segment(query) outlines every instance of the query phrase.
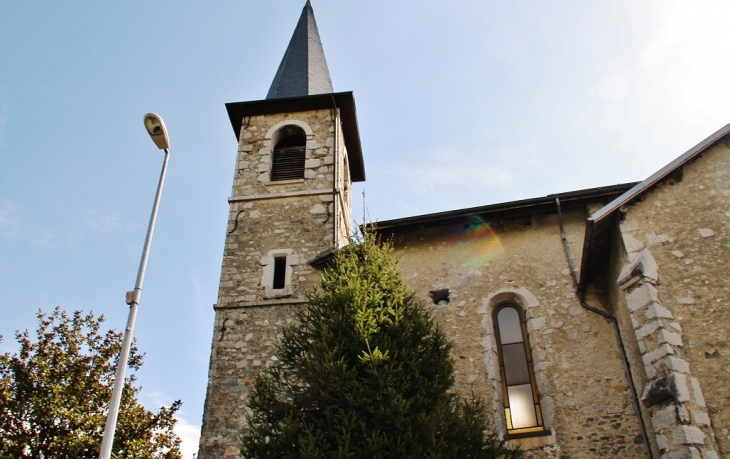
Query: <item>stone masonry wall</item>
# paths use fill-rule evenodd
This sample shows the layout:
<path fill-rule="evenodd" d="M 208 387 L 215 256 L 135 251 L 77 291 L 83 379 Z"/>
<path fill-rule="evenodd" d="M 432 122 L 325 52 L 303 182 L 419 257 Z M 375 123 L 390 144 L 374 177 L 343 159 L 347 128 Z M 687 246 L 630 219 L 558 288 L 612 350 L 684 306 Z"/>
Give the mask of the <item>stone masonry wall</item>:
<path fill-rule="evenodd" d="M 339 232 L 350 227 L 351 214 L 349 200 L 335 194 L 334 166 L 338 155 L 338 189 L 350 188 L 349 174 L 343 169 L 346 163 L 344 142 L 339 125 L 336 133 L 332 110 L 318 110 L 308 112 L 279 114 L 244 118 L 230 202 L 230 210 L 215 319 L 209 378 L 199 452 L 199 459 L 240 458 L 240 433 L 245 424 L 245 406 L 248 389 L 255 374 L 270 365 L 282 328 L 292 322 L 295 310 L 305 302 L 307 292 L 315 288 L 320 274 L 306 262 L 333 245 L 333 231 L 337 217 Z M 304 129 L 307 136 L 304 179 L 270 182 L 271 157 L 277 130 L 286 124 L 295 124 Z M 286 286 L 282 289 L 272 289 L 274 256 L 286 257 Z M 338 244 L 345 243 L 347 235 L 338 235 Z"/>
<path fill-rule="evenodd" d="M 472 221 L 457 222 L 450 226 L 431 226 L 399 232 L 394 237 L 401 268 L 415 294 L 432 305 L 435 316 L 454 344 L 453 353 L 457 375 L 457 389 L 466 396 L 473 391 L 491 403 L 497 429 L 505 434 L 504 414 L 497 357 L 492 325 L 492 310 L 503 301 L 517 302 L 525 311 L 537 382 L 546 428 L 553 431 L 552 436 L 523 439 L 521 443 L 530 457 L 549 458 L 614 457 L 645 457 L 644 447 L 612 324 L 605 319 L 582 308 L 575 296 L 569 269 L 561 240 L 557 215 L 549 214 L 528 219 L 494 222 Z M 567 235 L 573 255 L 581 253 L 586 212 L 570 211 L 565 213 Z M 434 305 L 428 292 L 449 289 L 449 301 Z"/>
<path fill-rule="evenodd" d="M 626 295 L 626 304 L 631 313 L 634 329 L 642 350 L 647 382 L 644 395 L 653 417 L 653 427 L 665 457 L 725 457 L 730 455 L 730 320 L 730 283 L 727 276 L 730 251 L 730 149 L 725 139 L 651 191 L 643 200 L 628 208 L 625 221 L 621 225 L 621 233 L 628 256 L 628 262 L 619 281 Z M 663 383 L 671 393 L 662 392 Z"/>
<path fill-rule="evenodd" d="M 607 292 L 603 296 L 603 301 L 608 307 L 618 320 L 623 343 L 629 360 L 635 387 L 639 397 L 648 382 L 642 357 L 646 349 L 645 344 L 640 344 L 634 331 L 634 326 L 637 322 L 637 312 L 629 309 L 627 305 L 627 293 L 623 287 L 628 287 L 633 290 L 634 286 L 626 283 L 620 285 L 615 281 L 620 278 L 626 266 L 627 256 L 624 250 L 620 230 L 613 235 L 611 242 L 611 258 L 607 275 L 603 280 L 607 288 Z M 651 412 L 641 403 L 640 408 L 653 456 L 657 458 L 661 456 L 655 433 L 652 428 Z"/>

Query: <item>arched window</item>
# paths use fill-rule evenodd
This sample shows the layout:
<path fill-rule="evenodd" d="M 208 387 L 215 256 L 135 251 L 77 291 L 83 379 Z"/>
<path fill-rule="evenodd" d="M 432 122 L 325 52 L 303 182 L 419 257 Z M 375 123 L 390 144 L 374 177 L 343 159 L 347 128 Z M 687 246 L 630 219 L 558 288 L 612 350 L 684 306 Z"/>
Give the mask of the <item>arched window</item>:
<path fill-rule="evenodd" d="M 276 140 L 273 154 L 271 170 L 271 181 L 278 181 L 300 179 L 304 179 L 304 172 L 306 148 L 306 136 L 305 132 L 301 127 L 294 125 L 286 125 L 279 130 L 276 134 Z"/>
<path fill-rule="evenodd" d="M 499 357 L 501 380 L 508 436 L 528 436 L 544 434 L 543 422 L 538 393 L 536 389 L 532 355 L 527 336 L 526 324 L 522 310 L 514 304 L 503 304 L 494 310 L 494 325 Z"/>

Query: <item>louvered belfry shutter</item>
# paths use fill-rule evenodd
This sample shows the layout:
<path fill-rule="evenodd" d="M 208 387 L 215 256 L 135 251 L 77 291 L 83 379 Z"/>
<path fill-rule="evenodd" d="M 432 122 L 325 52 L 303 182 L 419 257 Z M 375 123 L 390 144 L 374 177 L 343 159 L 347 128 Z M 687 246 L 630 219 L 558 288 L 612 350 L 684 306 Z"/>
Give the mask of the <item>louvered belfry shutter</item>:
<path fill-rule="evenodd" d="M 299 179 L 304 179 L 305 151 L 305 146 L 296 146 L 294 147 L 278 147 L 274 149 L 271 177 L 271 181 L 277 181 Z"/>

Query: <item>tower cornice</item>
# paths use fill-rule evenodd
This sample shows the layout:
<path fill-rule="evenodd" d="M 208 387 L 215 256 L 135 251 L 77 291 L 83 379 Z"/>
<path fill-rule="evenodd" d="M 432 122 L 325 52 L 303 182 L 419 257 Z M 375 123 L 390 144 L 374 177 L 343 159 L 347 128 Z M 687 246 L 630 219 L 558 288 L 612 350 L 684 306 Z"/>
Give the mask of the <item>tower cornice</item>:
<path fill-rule="evenodd" d="M 240 139 L 240 134 L 244 118 L 253 116 L 284 113 L 293 113 L 314 110 L 339 108 L 344 139 L 347 150 L 352 182 L 365 181 L 365 171 L 356 113 L 354 96 L 352 92 L 335 93 L 286 98 L 268 99 L 254 101 L 227 103 L 226 108 L 237 140 Z"/>

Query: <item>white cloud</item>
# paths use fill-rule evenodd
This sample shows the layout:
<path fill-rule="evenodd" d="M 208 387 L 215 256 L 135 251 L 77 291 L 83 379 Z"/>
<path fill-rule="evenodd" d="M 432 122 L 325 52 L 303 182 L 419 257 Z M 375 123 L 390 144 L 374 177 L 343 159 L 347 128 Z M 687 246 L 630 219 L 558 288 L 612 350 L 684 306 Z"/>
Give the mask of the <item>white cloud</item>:
<path fill-rule="evenodd" d="M 185 459 L 193 459 L 194 455 L 197 454 L 200 435 L 200 426 L 190 424 L 188 421 L 181 417 L 177 417 L 177 422 L 174 428 L 174 432 L 181 438 L 181 453 Z"/>
<path fill-rule="evenodd" d="M 630 88 L 630 81 L 623 75 L 612 75 L 602 79 L 599 85 L 599 92 L 602 99 L 609 101 L 616 101 L 624 99 L 629 94 Z"/>
<path fill-rule="evenodd" d="M 445 187 L 467 187 L 475 186 L 481 188 L 485 186 L 510 186 L 515 176 L 514 169 L 523 167 L 527 164 L 535 165 L 531 147 L 523 145 L 498 147 L 488 152 L 464 152 L 451 147 L 446 147 L 432 152 L 419 164 L 415 165 L 411 164 L 405 165 L 395 170 L 396 174 L 401 182 L 415 184 L 423 191 Z"/>
<path fill-rule="evenodd" d="M 40 228 L 34 228 L 32 232 L 31 241 L 39 245 L 47 247 L 52 247 L 55 245 L 56 237 L 54 233 L 48 230 Z"/>
<path fill-rule="evenodd" d="M 184 459 L 193 459 L 194 455 L 197 454 L 200 435 L 200 426 L 192 424 L 178 413 L 177 420 L 174 431 L 181 440 L 181 445 L 180 449 Z M 144 406 L 149 407 L 154 411 L 161 406 L 170 406 L 173 400 L 170 396 L 163 392 L 155 391 L 143 392 L 141 401 Z"/>
<path fill-rule="evenodd" d="M 120 216 L 116 215 L 110 215 L 97 212 L 90 212 L 87 217 L 86 223 L 94 229 L 103 232 L 109 232 L 117 230 L 121 228 Z"/>
<path fill-rule="evenodd" d="M 5 199 L 0 199 L 0 235 L 8 238 L 16 235 L 20 228 L 22 220 L 20 205 L 12 201 Z"/>
<path fill-rule="evenodd" d="M 639 69 L 645 77 L 644 88 L 652 97 L 651 102 L 669 109 L 672 114 L 682 113 L 685 118 L 712 128 L 711 120 L 726 118 L 728 97 L 727 91 L 719 91 L 730 76 L 730 63 L 723 58 L 724 46 L 730 39 L 730 31 L 725 23 L 730 10 L 730 3 L 723 1 L 716 2 L 688 0 L 677 0 L 667 8 L 661 7 L 657 12 L 659 22 L 651 41 L 641 54 L 638 61 L 642 63 Z M 666 99 L 671 99 L 671 105 L 665 103 Z"/>
<path fill-rule="evenodd" d="M 8 199 L 0 199 L 0 237 L 11 238 L 15 237 L 22 230 L 25 236 L 32 242 L 36 244 L 48 247 L 54 246 L 56 241 L 56 235 L 51 231 L 38 227 L 22 228 L 24 223 L 23 210 L 21 205 Z"/>

